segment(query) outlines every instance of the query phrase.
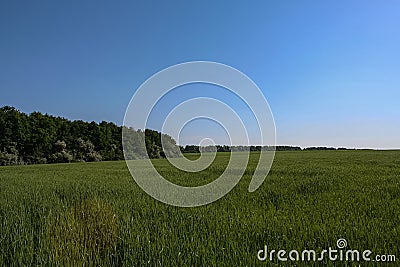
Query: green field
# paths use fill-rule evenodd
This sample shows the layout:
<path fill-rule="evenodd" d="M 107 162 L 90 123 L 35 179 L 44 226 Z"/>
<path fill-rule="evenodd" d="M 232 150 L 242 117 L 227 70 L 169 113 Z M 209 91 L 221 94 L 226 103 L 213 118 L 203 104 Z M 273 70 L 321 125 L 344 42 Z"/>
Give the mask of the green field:
<path fill-rule="evenodd" d="M 253 193 L 248 193 L 247 188 L 257 162 L 257 153 L 253 153 L 244 177 L 232 191 L 220 200 L 205 206 L 193 208 L 181 208 L 169 206 L 154 200 L 139 188 L 131 177 L 124 161 L 110 162 L 16 166 L 0 168 L 0 266 L 29 266 L 42 265 L 79 266 L 83 265 L 104 266 L 282 266 L 278 262 L 259 262 L 256 253 L 266 245 L 271 249 L 298 250 L 310 249 L 319 250 L 336 247 L 336 242 L 340 237 L 346 239 L 350 249 L 371 250 L 375 254 L 395 254 L 397 263 L 387 263 L 383 266 L 399 266 L 400 256 L 400 151 L 302 151 L 298 152 L 277 152 L 272 168 L 263 185 Z M 195 186 L 211 181 L 222 173 L 230 155 L 220 152 L 215 162 L 206 170 L 197 174 L 190 174 L 171 168 L 166 160 L 153 160 L 154 164 L 162 174 L 178 184 Z M 283 266 L 318 266 L 325 265 L 333 266 L 332 262 L 326 259 L 320 263 L 300 262 L 287 262 Z M 359 266 L 355 262 L 347 264 L 339 261 L 334 266 Z M 382 266 L 375 263 L 360 262 L 361 266 Z"/>

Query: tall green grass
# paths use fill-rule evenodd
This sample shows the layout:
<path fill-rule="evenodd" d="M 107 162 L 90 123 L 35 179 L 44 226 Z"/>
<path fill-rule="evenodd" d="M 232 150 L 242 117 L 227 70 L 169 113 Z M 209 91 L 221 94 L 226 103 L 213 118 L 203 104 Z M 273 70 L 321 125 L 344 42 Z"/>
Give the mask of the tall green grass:
<path fill-rule="evenodd" d="M 377 254 L 395 254 L 400 262 L 400 151 L 305 151 L 301 152 L 277 152 L 273 166 L 263 185 L 255 193 L 248 193 L 247 189 L 259 155 L 253 152 L 244 177 L 232 191 L 217 202 L 197 208 L 179 208 L 166 205 L 155 200 L 142 191 L 134 182 L 124 162 L 109 162 L 0 167 L 0 266 L 36 266 L 40 265 L 81 266 L 282 266 L 279 262 L 258 262 L 256 253 L 267 244 L 270 249 L 300 250 L 309 249 L 319 250 L 336 246 L 337 239 L 344 238 L 348 241 L 348 248 L 363 250 L 368 249 Z M 158 170 L 170 180 L 178 184 L 194 186 L 209 182 L 222 174 L 230 155 L 219 152 L 216 161 L 206 170 L 197 174 L 182 172 L 171 167 L 166 160 L 153 160 Z M 288 262 L 283 266 L 334 266 L 332 262 L 326 261 L 321 263 L 299 262 Z M 356 266 L 355 263 L 337 262 L 335 266 Z M 367 264 L 363 262 L 362 266 L 381 266 L 374 262 Z"/>

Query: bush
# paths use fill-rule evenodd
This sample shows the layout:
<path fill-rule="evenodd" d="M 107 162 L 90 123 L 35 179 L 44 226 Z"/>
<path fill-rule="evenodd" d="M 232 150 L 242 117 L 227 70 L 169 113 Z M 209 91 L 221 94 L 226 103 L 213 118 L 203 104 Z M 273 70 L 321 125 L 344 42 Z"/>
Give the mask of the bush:
<path fill-rule="evenodd" d="M 5 148 L 4 148 L 2 152 L 0 150 L 0 165 L 3 166 L 12 165 L 16 165 L 20 163 L 18 154 L 18 150 L 16 149 L 15 144 L 11 144 L 9 147 Z"/>
<path fill-rule="evenodd" d="M 50 161 L 50 162 L 57 163 L 68 163 L 72 161 L 73 157 L 70 153 L 66 148 L 67 147 L 65 142 L 59 140 L 54 144 L 53 149 L 56 152 L 49 157 Z"/>
<path fill-rule="evenodd" d="M 76 161 L 86 161 L 84 162 L 93 161 L 101 161 L 102 157 L 100 153 L 96 151 L 94 146 L 92 142 L 89 140 L 86 141 L 81 138 L 76 139 L 76 143 L 75 158 Z"/>

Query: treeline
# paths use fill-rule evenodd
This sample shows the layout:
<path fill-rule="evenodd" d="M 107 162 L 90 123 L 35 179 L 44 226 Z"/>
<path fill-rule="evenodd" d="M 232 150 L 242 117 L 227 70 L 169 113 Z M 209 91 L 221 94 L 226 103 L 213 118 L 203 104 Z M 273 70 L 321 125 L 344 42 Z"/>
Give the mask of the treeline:
<path fill-rule="evenodd" d="M 279 151 L 293 151 L 314 150 L 349 150 L 346 148 L 320 147 L 308 147 L 303 149 L 297 146 L 238 146 L 216 145 L 216 152 L 226 152 L 249 151 L 274 151 L 272 150 Z M 181 145 L 180 149 L 182 153 L 200 153 L 200 150 L 206 152 L 210 152 L 215 150 L 215 148 L 211 146 L 205 147 L 201 147 L 194 145 L 188 145 L 184 147 Z"/>
<path fill-rule="evenodd" d="M 180 149 L 182 153 L 200 153 L 200 149 L 203 152 L 211 152 L 216 150 L 216 152 L 229 152 L 252 151 L 274 151 L 272 150 L 279 151 L 299 151 L 303 149 L 301 147 L 293 146 L 233 146 L 221 145 L 211 146 L 201 147 L 194 145 L 187 145 L 185 146 L 180 146 Z"/>
<path fill-rule="evenodd" d="M 346 148 L 342 147 L 338 148 L 330 147 L 306 147 L 308 148 L 304 148 L 304 150 L 349 150 Z"/>
<path fill-rule="evenodd" d="M 72 121 L 61 117 L 57 117 L 37 112 L 26 114 L 10 106 L 0 107 L 0 165 L 11 165 L 24 164 L 47 163 L 75 162 L 109 160 L 120 160 L 124 159 L 121 137 L 123 128 L 113 123 L 104 121 L 100 123 L 92 122 L 86 122 L 79 120 Z M 127 132 L 126 136 L 125 145 L 137 146 L 136 142 L 141 139 L 145 139 L 146 148 L 141 151 L 136 151 L 128 158 L 142 158 L 147 157 L 146 151 L 150 158 L 155 158 L 164 157 L 161 146 L 161 137 L 163 135 L 172 148 L 175 146 L 175 142 L 171 137 L 164 135 L 156 131 L 146 129 L 145 132 L 124 128 Z"/>

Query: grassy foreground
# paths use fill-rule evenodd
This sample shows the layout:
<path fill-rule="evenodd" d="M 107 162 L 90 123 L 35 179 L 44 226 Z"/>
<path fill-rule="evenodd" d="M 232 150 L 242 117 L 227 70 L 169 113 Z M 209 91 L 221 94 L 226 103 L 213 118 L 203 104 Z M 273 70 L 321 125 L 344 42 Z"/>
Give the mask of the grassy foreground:
<path fill-rule="evenodd" d="M 266 245 L 271 249 L 298 250 L 313 249 L 318 251 L 336 246 L 336 241 L 340 238 L 347 239 L 347 248 L 363 250 L 369 249 L 375 254 L 396 254 L 396 262 L 400 262 L 400 151 L 304 151 L 299 152 L 277 152 L 272 169 L 262 186 L 255 193 L 248 193 L 247 189 L 257 161 L 257 154 L 253 154 L 245 176 L 231 192 L 217 202 L 197 208 L 179 208 L 166 205 L 155 200 L 142 191 L 131 177 L 124 161 L 112 162 L 19 166 L 0 168 L 0 266 L 26 266 L 45 265 L 78 266 L 86 265 L 101 266 L 120 265 L 131 266 L 282 266 L 279 262 L 259 262 L 256 253 Z M 153 161 L 161 173 L 176 183 L 184 185 L 199 185 L 216 178 L 222 173 L 230 155 L 221 152 L 211 167 L 198 174 L 190 174 L 175 170 L 164 160 Z M 309 266 L 334 265 L 326 259 L 322 262 L 286 262 L 284 266 Z M 355 263 L 336 262 L 335 266 L 359 266 Z M 374 262 L 361 262 L 361 266 L 381 266 Z M 399 263 L 386 263 L 386 266 L 395 266 Z"/>

